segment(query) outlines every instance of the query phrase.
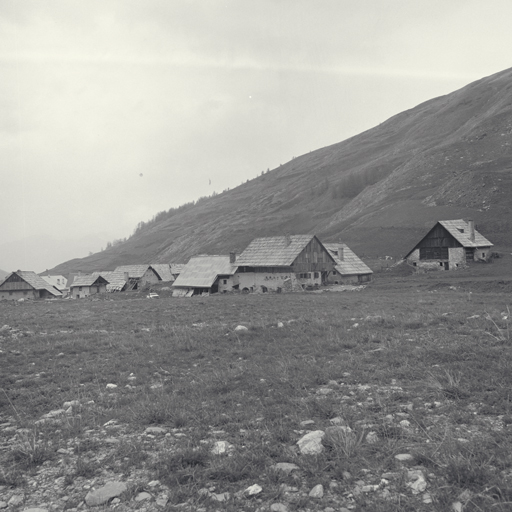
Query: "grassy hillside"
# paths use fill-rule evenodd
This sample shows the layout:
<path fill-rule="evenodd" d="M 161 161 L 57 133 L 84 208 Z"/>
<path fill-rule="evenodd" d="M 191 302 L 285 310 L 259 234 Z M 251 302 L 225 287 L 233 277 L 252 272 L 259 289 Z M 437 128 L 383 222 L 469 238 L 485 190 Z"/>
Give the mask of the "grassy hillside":
<path fill-rule="evenodd" d="M 133 236 L 124 243 L 93 256 L 64 263 L 52 270 L 61 273 L 77 270 L 111 269 L 122 263 L 153 262 L 183 262 L 197 253 L 226 253 L 232 250 L 242 251 L 255 236 L 314 232 L 326 241 L 342 239 L 361 255 L 403 255 L 438 219 L 473 218 L 481 232 L 505 248 L 512 247 L 512 142 L 512 68 L 480 80 L 448 95 L 431 100 L 391 118 L 377 127 L 337 144 L 308 153 L 236 188 L 186 207 L 159 214 L 156 220 L 141 226 Z"/>

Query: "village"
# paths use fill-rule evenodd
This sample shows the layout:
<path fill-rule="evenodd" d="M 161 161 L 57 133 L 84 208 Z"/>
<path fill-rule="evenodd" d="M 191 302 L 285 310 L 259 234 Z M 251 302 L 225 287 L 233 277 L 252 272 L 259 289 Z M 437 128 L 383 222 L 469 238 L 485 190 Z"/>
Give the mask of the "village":
<path fill-rule="evenodd" d="M 241 254 L 231 253 L 227 255 L 195 255 L 185 264 L 166 263 L 123 265 L 112 271 L 98 271 L 90 274 L 74 273 L 68 276 L 56 275 L 39 275 L 32 271 L 17 270 L 8 274 L 0 285 L 0 300 L 57 299 L 63 298 L 80 299 L 96 294 L 145 290 L 149 291 L 148 298 L 159 297 L 150 288 L 157 284 L 166 284 L 171 288 L 173 297 L 188 297 L 221 293 L 274 293 L 319 290 L 326 287 L 347 286 L 363 287 L 372 281 L 373 271 L 344 243 L 324 243 L 314 234 L 305 234 L 255 238 Z M 476 230 L 474 220 L 439 220 L 414 247 L 406 254 L 401 263 L 411 266 L 416 272 L 437 271 L 448 271 L 466 268 L 472 262 L 492 260 L 492 243 Z"/>

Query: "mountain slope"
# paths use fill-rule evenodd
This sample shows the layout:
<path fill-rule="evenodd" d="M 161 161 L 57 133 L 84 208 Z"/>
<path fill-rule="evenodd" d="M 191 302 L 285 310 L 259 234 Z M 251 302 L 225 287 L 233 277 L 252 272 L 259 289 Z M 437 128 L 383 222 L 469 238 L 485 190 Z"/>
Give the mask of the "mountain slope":
<path fill-rule="evenodd" d="M 512 68 L 478 81 L 448 95 L 433 99 L 395 116 L 376 127 L 337 144 L 308 153 L 234 189 L 161 216 L 158 222 L 148 224 L 124 243 L 108 250 L 80 260 L 72 260 L 56 267 L 55 271 L 110 269 L 122 263 L 151 262 L 183 262 L 197 253 L 226 253 L 232 250 L 242 251 L 255 236 L 313 232 L 326 241 L 342 239 L 360 255 L 404 254 L 436 220 L 451 218 L 474 218 L 480 231 L 497 244 L 512 246 L 512 171 Z"/>

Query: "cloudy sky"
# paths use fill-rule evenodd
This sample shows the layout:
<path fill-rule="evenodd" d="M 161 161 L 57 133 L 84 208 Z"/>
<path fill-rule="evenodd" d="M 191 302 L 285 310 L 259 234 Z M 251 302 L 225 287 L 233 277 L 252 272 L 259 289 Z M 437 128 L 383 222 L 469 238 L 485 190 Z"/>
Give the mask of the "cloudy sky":
<path fill-rule="evenodd" d="M 0 269 L 42 271 L 68 259 L 100 250 L 109 241 L 130 236 L 138 222 L 149 220 L 155 213 L 237 185 L 300 154 L 346 139 L 428 99 L 451 92 L 475 80 L 510 67 L 512 2 L 505 0 L 1 0 L 0 13 Z"/>

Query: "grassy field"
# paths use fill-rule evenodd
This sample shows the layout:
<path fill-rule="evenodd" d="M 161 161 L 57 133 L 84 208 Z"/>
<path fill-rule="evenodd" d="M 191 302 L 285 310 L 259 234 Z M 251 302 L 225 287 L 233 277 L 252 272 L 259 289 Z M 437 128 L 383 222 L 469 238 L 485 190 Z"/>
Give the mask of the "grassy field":
<path fill-rule="evenodd" d="M 512 335 L 510 321 L 510 282 L 480 283 L 469 274 L 408 277 L 383 275 L 361 292 L 217 296 L 174 300 L 163 290 L 157 300 L 147 300 L 144 294 L 128 293 L 93 299 L 14 303 L 0 302 L 0 501 L 24 492 L 25 502 L 8 510 L 50 503 L 57 510 L 81 510 L 86 492 L 110 480 L 125 481 L 128 489 L 113 502 L 121 510 L 291 510 L 423 511 L 432 510 L 497 511 L 512 510 Z M 302 454 L 296 442 L 309 431 L 324 431 L 321 454 Z M 298 468 L 288 473 L 275 468 L 278 462 L 294 463 Z M 308 495 L 320 483 L 324 489 L 322 498 Z M 253 496 L 243 491 L 256 483 L 262 488 Z M 57 483 L 48 491 L 41 474 Z M 410 454 L 409 461 L 398 461 L 397 454 Z M 151 498 L 135 501 L 146 490 Z M 247 331 L 234 330 L 241 324 Z"/>

